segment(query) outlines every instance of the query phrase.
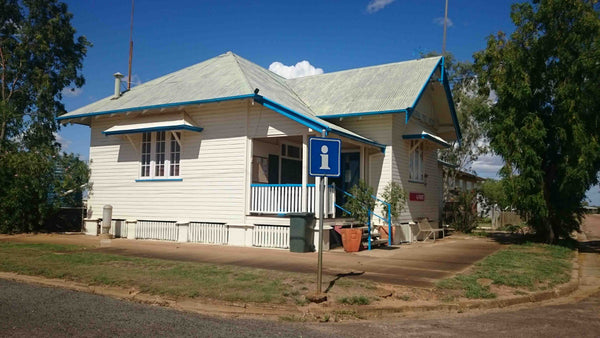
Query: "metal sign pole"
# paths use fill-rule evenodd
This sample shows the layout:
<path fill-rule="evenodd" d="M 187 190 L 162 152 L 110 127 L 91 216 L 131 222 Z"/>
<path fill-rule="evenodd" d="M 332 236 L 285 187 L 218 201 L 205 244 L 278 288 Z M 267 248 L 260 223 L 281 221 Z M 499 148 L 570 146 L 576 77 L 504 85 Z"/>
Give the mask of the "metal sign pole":
<path fill-rule="evenodd" d="M 319 202 L 315 209 L 317 209 L 319 214 L 318 220 L 319 224 L 318 237 L 318 246 L 317 286 L 316 291 L 318 299 L 327 298 L 322 293 L 322 269 L 323 254 L 325 205 L 326 185 L 325 177 L 339 177 L 340 173 L 341 139 L 326 138 L 326 132 L 323 130 L 320 137 L 311 137 L 309 140 L 309 175 L 315 177 L 315 188 L 318 189 L 315 195 L 318 196 Z"/>
<path fill-rule="evenodd" d="M 319 183 L 319 194 L 320 198 L 319 209 L 319 232 L 318 255 L 318 262 L 317 285 L 317 294 L 321 294 L 322 290 L 322 264 L 323 242 L 323 231 L 324 209 L 324 190 L 323 185 L 325 181 L 322 177 Z"/>
<path fill-rule="evenodd" d="M 324 181 L 325 181 L 323 176 L 319 181 L 319 230 L 318 261 L 317 284 L 317 294 L 322 294 L 322 263 L 323 241 L 323 231 L 324 209 L 324 191 L 323 187 Z M 322 137 L 327 137 L 324 129 L 321 134 Z"/>

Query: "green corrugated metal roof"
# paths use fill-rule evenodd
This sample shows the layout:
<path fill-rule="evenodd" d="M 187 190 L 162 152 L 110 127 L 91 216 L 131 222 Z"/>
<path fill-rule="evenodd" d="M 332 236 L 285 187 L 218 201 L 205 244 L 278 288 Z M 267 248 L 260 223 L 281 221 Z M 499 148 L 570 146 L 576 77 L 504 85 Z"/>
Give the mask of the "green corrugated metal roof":
<path fill-rule="evenodd" d="M 224 98 L 253 97 L 255 88 L 259 89 L 260 95 L 335 131 L 367 140 L 359 135 L 319 118 L 325 115 L 407 109 L 414 103 L 433 70 L 437 67 L 440 57 L 417 60 L 349 70 L 288 80 L 231 52 L 216 57 L 139 85 L 124 93 L 116 100 L 110 96 L 60 116 L 60 121 L 78 117 L 173 105 L 194 103 Z"/>
<path fill-rule="evenodd" d="M 433 71 L 440 61 L 442 57 L 432 57 L 423 59 L 348 70 L 288 80 L 289 85 L 318 116 L 339 115 L 352 113 L 375 112 L 406 109 L 411 108 Z"/>

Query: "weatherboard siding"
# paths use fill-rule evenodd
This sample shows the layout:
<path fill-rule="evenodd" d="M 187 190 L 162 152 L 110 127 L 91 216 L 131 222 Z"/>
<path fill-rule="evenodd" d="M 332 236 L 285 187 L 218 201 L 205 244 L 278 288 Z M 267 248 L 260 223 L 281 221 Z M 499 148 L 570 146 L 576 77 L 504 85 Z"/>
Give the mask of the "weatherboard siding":
<path fill-rule="evenodd" d="M 404 222 L 415 220 L 419 217 L 427 217 L 433 220 L 439 220 L 439 211 L 441 206 L 442 172 L 437 160 L 437 147 L 432 146 L 431 142 L 425 142 L 424 147 L 424 164 L 425 183 L 414 182 L 409 180 L 409 153 L 410 141 L 402 138 L 403 134 L 419 134 L 423 131 L 434 133 L 436 132 L 428 128 L 421 122 L 416 119 L 411 118 L 407 125 L 403 115 L 395 115 L 393 122 L 394 129 L 393 142 L 393 157 L 392 174 L 394 181 L 401 183 L 407 195 L 407 204 L 405 209 L 397 221 Z M 410 201 L 408 196 L 411 192 L 418 193 L 423 193 L 425 196 L 425 201 Z"/>
<path fill-rule="evenodd" d="M 365 177 L 368 184 L 373 187 L 377 196 L 381 195 L 385 187 L 392 179 L 393 148 L 392 141 L 392 116 L 398 114 L 386 114 L 384 115 L 375 115 L 359 117 L 349 117 L 330 121 L 356 133 L 386 146 L 385 153 L 382 154 L 379 150 L 371 149 L 368 156 L 368 160 L 366 168 L 367 172 Z M 382 215 L 381 209 L 378 205 L 375 212 Z M 404 113 L 399 115 L 403 117 Z M 378 220 L 374 220 L 378 223 Z"/>
<path fill-rule="evenodd" d="M 140 135 L 135 133 L 132 138 L 136 144 L 136 151 L 125 136 L 104 136 L 102 132 L 127 117 L 100 118 L 93 120 L 91 128 L 91 143 L 90 152 L 93 188 L 90 203 L 94 217 L 101 217 L 103 204 L 113 205 L 113 218 L 125 218 L 159 220 L 187 220 L 242 223 L 244 218 L 245 195 L 246 145 L 246 124 L 247 104 L 231 104 L 223 103 L 212 105 L 211 110 L 203 109 L 185 108 L 186 112 L 204 129 L 201 133 L 186 131 L 182 133 L 181 176 L 183 180 L 162 182 L 158 181 L 136 182 L 139 177 Z"/>
<path fill-rule="evenodd" d="M 302 135 L 308 132 L 308 128 L 305 126 L 283 115 L 261 105 L 256 103 L 249 106 L 248 134 L 251 138 L 268 136 L 269 137 L 278 137 L 298 135 Z"/>

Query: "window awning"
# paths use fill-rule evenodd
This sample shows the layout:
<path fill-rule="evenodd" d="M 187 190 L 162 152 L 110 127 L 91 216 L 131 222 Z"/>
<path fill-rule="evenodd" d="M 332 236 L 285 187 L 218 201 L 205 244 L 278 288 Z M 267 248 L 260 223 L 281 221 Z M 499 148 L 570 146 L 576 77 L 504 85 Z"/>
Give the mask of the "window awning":
<path fill-rule="evenodd" d="M 167 131 L 186 130 L 198 132 L 202 132 L 203 128 L 196 126 L 184 112 L 180 114 L 172 114 L 153 116 L 145 118 L 137 118 L 124 121 L 102 132 L 105 135 L 118 135 L 138 133 L 160 131 Z"/>
<path fill-rule="evenodd" d="M 435 144 L 445 148 L 451 147 L 451 144 L 446 141 L 440 137 L 423 131 L 422 133 L 418 134 L 408 134 L 402 135 L 403 139 L 412 140 L 426 140 L 434 143 Z"/>

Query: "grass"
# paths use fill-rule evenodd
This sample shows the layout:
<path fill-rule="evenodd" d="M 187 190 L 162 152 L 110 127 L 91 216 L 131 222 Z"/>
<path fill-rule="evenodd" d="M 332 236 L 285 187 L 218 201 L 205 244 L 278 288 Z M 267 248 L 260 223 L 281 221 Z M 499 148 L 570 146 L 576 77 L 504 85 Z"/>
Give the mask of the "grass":
<path fill-rule="evenodd" d="M 371 303 L 371 299 L 368 297 L 361 295 L 359 296 L 354 296 L 342 297 L 338 298 L 338 302 L 342 304 L 355 305 L 368 305 Z"/>
<path fill-rule="evenodd" d="M 31 244 L 0 242 L 0 270 L 22 274 L 64 279 L 95 285 L 115 286 L 135 289 L 145 293 L 174 297 L 201 297 L 227 301 L 231 301 L 306 305 L 307 302 L 303 295 L 313 284 L 313 274 L 291 273 L 223 265 L 217 265 L 122 256 L 96 252 L 80 246 L 45 244 Z M 346 294 L 350 290 L 358 290 L 369 291 L 363 286 L 372 287 L 368 284 L 358 281 L 345 281 L 346 287 L 336 287 Z"/>
<path fill-rule="evenodd" d="M 437 282 L 437 288 L 445 290 L 456 290 L 461 291 L 463 296 L 470 298 L 495 298 L 496 294 L 490 291 L 490 283 L 494 285 L 502 285 L 518 289 L 526 289 L 530 291 L 547 289 L 559 284 L 569 281 L 572 264 L 571 259 L 573 254 L 571 250 L 566 247 L 541 244 L 527 243 L 518 245 L 512 245 L 507 248 L 487 257 L 476 265 L 470 273 L 462 274 Z"/>

